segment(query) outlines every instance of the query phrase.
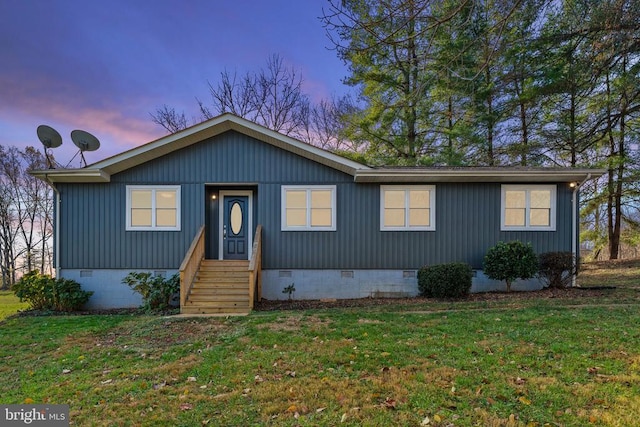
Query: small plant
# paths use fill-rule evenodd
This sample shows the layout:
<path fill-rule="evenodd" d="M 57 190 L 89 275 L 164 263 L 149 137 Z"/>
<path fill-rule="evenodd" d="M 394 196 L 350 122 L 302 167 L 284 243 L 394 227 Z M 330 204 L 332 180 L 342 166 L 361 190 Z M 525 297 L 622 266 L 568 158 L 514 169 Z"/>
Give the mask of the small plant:
<path fill-rule="evenodd" d="M 171 301 L 174 295 L 180 291 L 180 282 L 179 275 L 175 274 L 168 278 L 153 275 L 149 272 L 130 272 L 121 282 L 126 284 L 142 296 L 143 301 L 142 308 L 147 311 L 161 311 L 166 310 L 172 307 Z"/>
<path fill-rule="evenodd" d="M 530 243 L 526 244 L 519 241 L 512 241 L 507 243 L 500 242 L 489 250 L 485 257 L 484 264 L 484 273 L 491 279 L 498 280 L 502 280 L 506 282 L 507 292 L 511 292 L 511 286 L 514 280 L 519 279 L 525 280 L 534 277 L 538 270 L 538 259 Z"/>
<path fill-rule="evenodd" d="M 16 296 L 22 301 L 28 302 L 31 308 L 35 310 L 47 310 L 63 312 L 78 310 L 87 302 L 93 293 L 92 291 L 83 291 L 80 284 L 73 280 L 69 280 L 60 278 L 56 279 L 48 275 L 43 275 L 36 271 L 33 271 L 23 276 L 12 288 Z"/>
<path fill-rule="evenodd" d="M 291 302 L 292 298 L 292 295 L 296 290 L 293 282 L 291 285 L 285 287 L 282 292 L 284 294 L 288 294 L 288 298 Z"/>
<path fill-rule="evenodd" d="M 418 285 L 421 295 L 437 298 L 460 298 L 468 295 L 472 285 L 472 278 L 473 274 L 471 266 L 465 263 L 449 263 L 422 267 L 418 272 Z"/>
<path fill-rule="evenodd" d="M 569 285 L 573 276 L 576 271 L 576 261 L 572 252 L 549 252 L 539 255 L 539 270 L 538 275 L 546 284 L 546 286 L 553 288 L 563 288 Z"/>

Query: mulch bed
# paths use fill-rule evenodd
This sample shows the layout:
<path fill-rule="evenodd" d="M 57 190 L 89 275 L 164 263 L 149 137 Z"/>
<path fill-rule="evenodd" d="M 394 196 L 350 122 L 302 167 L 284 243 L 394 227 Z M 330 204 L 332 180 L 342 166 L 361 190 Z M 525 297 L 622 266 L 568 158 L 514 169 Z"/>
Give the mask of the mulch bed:
<path fill-rule="evenodd" d="M 255 305 L 254 311 L 274 311 L 320 309 L 401 305 L 406 306 L 424 306 L 434 302 L 461 302 L 502 301 L 506 300 L 515 302 L 523 300 L 540 299 L 574 299 L 582 297 L 595 297 L 606 294 L 607 290 L 616 288 L 609 286 L 596 287 L 553 289 L 549 288 L 536 291 L 492 292 L 474 293 L 465 298 L 457 299 L 437 299 L 421 297 L 405 298 L 372 298 L 350 299 L 302 300 L 263 300 Z M 20 311 L 16 316 L 31 316 L 82 315 L 133 315 L 145 313 L 139 308 L 122 309 L 87 310 L 72 312 L 59 312 L 30 310 Z M 178 314 L 180 310 L 175 309 L 153 314 L 170 315 Z"/>
<path fill-rule="evenodd" d="M 362 307 L 402 305 L 409 306 L 413 305 L 420 306 L 435 302 L 471 302 L 511 300 L 515 302 L 522 300 L 541 299 L 572 299 L 584 297 L 595 297 L 606 294 L 607 289 L 614 289 L 614 287 L 577 288 L 552 289 L 548 288 L 537 291 L 508 292 L 492 292 L 474 293 L 465 298 L 459 299 L 437 299 L 421 297 L 407 298 L 379 298 L 308 300 L 268 300 L 264 299 L 253 308 L 257 311 L 299 310 L 316 309 Z"/>

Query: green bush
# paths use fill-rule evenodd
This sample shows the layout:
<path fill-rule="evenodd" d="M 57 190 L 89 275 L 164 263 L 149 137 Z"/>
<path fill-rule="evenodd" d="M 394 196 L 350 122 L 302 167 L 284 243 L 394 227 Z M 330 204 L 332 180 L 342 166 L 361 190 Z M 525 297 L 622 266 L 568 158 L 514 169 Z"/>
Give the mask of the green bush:
<path fill-rule="evenodd" d="M 468 295 L 472 285 L 472 278 L 473 274 L 471 266 L 465 263 L 449 263 L 422 267 L 418 272 L 418 286 L 421 295 L 429 297 L 442 298 L 460 298 Z"/>
<path fill-rule="evenodd" d="M 554 288 L 562 288 L 567 286 L 571 283 L 572 277 L 576 269 L 576 261 L 573 252 L 548 252 L 539 255 L 539 268 L 538 275 L 546 284 L 546 286 Z"/>
<path fill-rule="evenodd" d="M 175 274 L 168 278 L 153 275 L 149 272 L 131 272 L 121 282 L 126 284 L 142 296 L 143 302 L 142 308 L 148 311 L 160 311 L 168 309 L 172 307 L 171 301 L 174 295 L 180 291 L 180 284 L 179 275 Z"/>
<path fill-rule="evenodd" d="M 519 241 L 512 241 L 507 243 L 500 242 L 489 250 L 485 257 L 484 264 L 484 272 L 490 279 L 506 281 L 507 291 L 510 292 L 512 282 L 517 279 L 521 279 L 525 280 L 534 277 L 538 270 L 538 260 L 531 244 L 525 244 Z"/>
<path fill-rule="evenodd" d="M 60 278 L 56 279 L 48 275 L 43 275 L 36 271 L 33 271 L 23 276 L 13 287 L 14 294 L 21 300 L 29 303 L 31 308 L 35 310 L 48 310 L 65 312 L 77 310 L 85 304 L 93 293 L 92 291 L 83 291 L 80 284 L 73 280 L 69 280 Z"/>

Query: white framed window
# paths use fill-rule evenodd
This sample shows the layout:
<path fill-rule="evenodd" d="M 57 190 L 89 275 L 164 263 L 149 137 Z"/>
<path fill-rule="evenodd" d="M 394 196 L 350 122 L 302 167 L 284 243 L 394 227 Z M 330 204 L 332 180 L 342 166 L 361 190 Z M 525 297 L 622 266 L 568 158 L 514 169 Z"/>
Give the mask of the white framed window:
<path fill-rule="evenodd" d="M 435 231 L 435 186 L 390 186 L 380 186 L 380 227 L 381 231 Z"/>
<path fill-rule="evenodd" d="M 555 185 L 501 185 L 501 231 L 555 231 L 556 227 L 556 194 L 557 190 Z"/>
<path fill-rule="evenodd" d="M 281 186 L 281 231 L 336 231 L 336 185 L 327 186 L 315 185 L 313 186 Z"/>
<path fill-rule="evenodd" d="M 126 231 L 180 231 L 181 227 L 181 203 L 180 186 L 165 186 L 126 186 Z"/>

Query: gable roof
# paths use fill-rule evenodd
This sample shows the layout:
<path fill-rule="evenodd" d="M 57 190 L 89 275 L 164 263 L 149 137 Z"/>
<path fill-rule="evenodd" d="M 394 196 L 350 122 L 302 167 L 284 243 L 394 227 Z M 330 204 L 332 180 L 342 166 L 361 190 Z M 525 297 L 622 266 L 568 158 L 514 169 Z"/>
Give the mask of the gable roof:
<path fill-rule="evenodd" d="M 31 171 L 32 175 L 51 183 L 77 182 L 82 183 L 108 183 L 113 175 L 231 130 L 241 133 L 261 141 L 353 176 L 355 182 L 370 183 L 425 183 L 448 182 L 580 182 L 603 175 L 607 171 L 600 169 L 503 167 L 437 167 L 433 168 L 417 167 L 372 168 L 279 133 L 230 113 L 226 113 L 178 132 L 145 144 L 79 169 L 51 169 Z"/>
<path fill-rule="evenodd" d="M 369 170 L 368 166 L 355 162 L 327 151 L 279 133 L 229 113 L 226 113 L 173 134 L 164 137 L 79 169 L 54 169 L 31 171 L 32 175 L 53 182 L 109 182 L 112 175 L 139 165 L 231 130 L 244 134 L 284 150 L 288 151 L 351 175 L 355 175 L 356 170 Z"/>

